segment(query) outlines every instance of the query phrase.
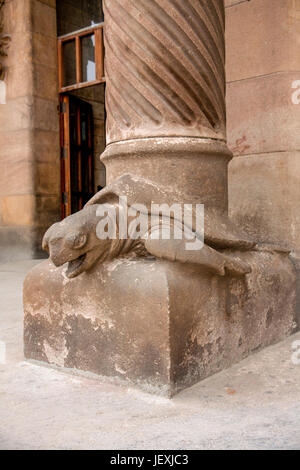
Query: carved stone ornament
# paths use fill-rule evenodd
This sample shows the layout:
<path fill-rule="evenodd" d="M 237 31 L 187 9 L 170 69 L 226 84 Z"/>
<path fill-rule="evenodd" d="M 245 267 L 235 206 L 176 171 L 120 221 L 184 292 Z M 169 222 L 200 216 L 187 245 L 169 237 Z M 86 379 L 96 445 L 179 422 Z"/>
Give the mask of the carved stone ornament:
<path fill-rule="evenodd" d="M 161 194 L 161 188 L 147 180 L 129 175 L 125 175 L 94 196 L 84 209 L 70 216 L 61 222 L 53 225 L 44 236 L 43 247 L 48 252 L 53 263 L 58 267 L 68 262 L 67 277 L 73 278 L 93 267 L 95 263 L 104 262 L 115 258 L 135 255 L 141 257 L 154 256 L 165 260 L 198 265 L 218 274 L 224 276 L 226 272 L 232 275 L 244 275 L 251 271 L 250 267 L 239 259 L 234 257 L 234 253 L 229 256 L 218 251 L 212 247 L 238 249 L 249 248 L 255 245 L 233 227 L 225 227 L 230 222 L 224 218 L 220 220 L 215 216 L 212 224 L 213 215 L 206 214 L 207 226 L 205 233 L 205 244 L 200 250 L 190 251 L 186 249 L 186 243 L 191 243 L 192 237 L 186 239 L 182 220 L 176 220 L 171 213 L 173 229 L 175 225 L 182 232 L 182 236 L 174 239 L 174 230 L 170 231 L 173 237 L 169 239 L 162 238 L 164 231 L 164 222 L 167 228 L 169 212 L 154 214 L 150 206 L 155 192 Z M 118 214 L 117 225 L 124 210 L 127 219 L 126 224 L 127 228 L 132 221 L 126 209 L 119 202 L 119 197 L 125 197 L 129 207 L 137 200 L 142 201 L 147 209 L 145 224 L 139 218 L 140 224 L 146 228 L 144 233 L 140 233 L 138 238 L 129 236 L 121 239 L 118 225 L 116 229 L 115 238 L 103 240 L 97 237 L 97 225 L 100 220 L 97 210 L 101 203 L 105 210 L 105 204 L 114 205 Z M 157 224 L 149 228 L 151 220 L 156 214 L 158 217 Z M 198 235 L 193 225 L 190 233 L 196 239 Z M 191 221 L 195 223 L 195 217 L 191 213 Z"/>

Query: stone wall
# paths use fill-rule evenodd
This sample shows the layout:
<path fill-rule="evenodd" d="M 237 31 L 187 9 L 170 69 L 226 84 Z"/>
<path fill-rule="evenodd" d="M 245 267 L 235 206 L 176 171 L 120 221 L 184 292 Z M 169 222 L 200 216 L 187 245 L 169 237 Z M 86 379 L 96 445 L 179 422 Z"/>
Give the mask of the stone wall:
<path fill-rule="evenodd" d="M 300 250 L 300 213 L 298 207 L 300 192 L 300 134 L 299 130 L 300 114 L 300 104 L 296 105 L 292 103 L 293 82 L 300 79 L 300 2 L 296 0 L 246 0 L 242 1 L 228 0 L 226 12 L 227 16 L 227 108 L 229 145 L 235 156 L 230 165 L 229 178 L 229 203 L 231 216 L 251 235 L 261 242 L 274 242 L 284 244 L 296 252 Z"/>
<path fill-rule="evenodd" d="M 39 255 L 40 239 L 46 228 L 59 218 L 60 208 L 59 122 L 58 117 L 56 31 L 56 17 L 55 0 L 6 0 L 4 7 L 4 23 L 5 31 L 12 36 L 8 57 L 3 61 L 6 68 L 6 103 L 0 106 L 0 260 Z"/>
<path fill-rule="evenodd" d="M 57 60 L 57 37 L 56 0 L 6 0 L 3 10 L 4 23 L 3 30 L 11 36 L 9 55 L 0 60 L 7 70 L 3 84 L 6 89 L 6 104 L 0 104 L 0 260 L 24 258 L 41 256 L 41 239 L 47 228 L 60 218 L 61 206 L 61 186 L 60 165 Z M 105 146 L 104 112 L 104 85 L 96 88 L 78 91 L 76 95 L 92 103 L 95 122 L 95 192 L 98 185 L 105 185 L 105 169 L 98 159 Z M 4 101 L 2 91 L 0 103 Z"/>

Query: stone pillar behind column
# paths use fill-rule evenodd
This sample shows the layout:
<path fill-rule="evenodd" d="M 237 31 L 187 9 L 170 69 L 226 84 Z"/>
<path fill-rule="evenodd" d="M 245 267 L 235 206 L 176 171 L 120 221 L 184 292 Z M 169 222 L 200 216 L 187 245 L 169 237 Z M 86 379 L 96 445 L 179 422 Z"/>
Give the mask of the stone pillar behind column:
<path fill-rule="evenodd" d="M 0 57 L 5 66 L 6 104 L 0 104 L 0 261 L 42 257 L 41 240 L 46 229 L 60 218 L 60 163 L 58 102 L 57 67 L 57 41 L 55 1 L 25 0 L 27 1 L 12 0 L 6 1 L 2 9 L 4 16 L 4 27 L 3 32 L 9 34 L 10 40 L 7 57 Z"/>

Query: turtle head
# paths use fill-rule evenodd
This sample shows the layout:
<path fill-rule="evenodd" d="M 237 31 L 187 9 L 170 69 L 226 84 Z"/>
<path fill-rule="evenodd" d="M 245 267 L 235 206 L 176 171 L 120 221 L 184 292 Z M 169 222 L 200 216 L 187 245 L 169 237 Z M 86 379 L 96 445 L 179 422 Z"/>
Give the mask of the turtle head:
<path fill-rule="evenodd" d="M 110 251 L 111 240 L 102 240 L 97 237 L 96 229 L 99 218 L 97 215 L 97 205 L 92 205 L 86 207 L 82 210 L 51 226 L 45 234 L 43 239 L 42 246 L 44 250 L 48 252 L 51 260 L 56 267 L 58 267 L 68 263 L 66 273 L 67 277 L 73 278 L 88 270 L 100 259 L 104 259 L 106 254 Z"/>

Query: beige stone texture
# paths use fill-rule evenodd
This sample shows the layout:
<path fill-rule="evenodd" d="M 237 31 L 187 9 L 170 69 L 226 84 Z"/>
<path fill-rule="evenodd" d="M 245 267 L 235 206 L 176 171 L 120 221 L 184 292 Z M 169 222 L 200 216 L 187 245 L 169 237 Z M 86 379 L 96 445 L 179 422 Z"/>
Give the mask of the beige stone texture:
<path fill-rule="evenodd" d="M 31 39 L 32 35 L 29 30 L 18 29 L 19 24 L 15 22 L 11 23 L 8 20 L 9 11 L 6 3 L 5 8 L 5 15 L 7 26 L 7 30 L 14 32 L 11 35 L 11 41 L 8 54 L 5 58 L 5 63 L 7 67 L 16 66 L 23 63 L 25 58 L 30 56 L 32 52 L 32 43 Z"/>
<path fill-rule="evenodd" d="M 239 228 L 248 221 L 240 220 L 234 210 L 238 191 L 248 192 L 242 186 L 244 182 L 251 189 L 247 176 L 238 170 L 231 182 L 233 193 L 230 197 L 234 223 L 228 217 L 228 164 L 232 155 L 225 142 L 225 52 L 224 35 L 225 17 L 222 0 L 191 0 L 184 2 L 161 0 L 154 2 L 127 0 L 105 0 L 107 146 L 102 158 L 107 168 L 108 186 L 92 198 L 84 209 L 49 228 L 43 240 L 43 248 L 50 254 L 50 260 L 38 266 L 28 274 L 24 287 L 24 341 L 26 358 L 45 362 L 53 365 L 87 371 L 128 381 L 148 391 L 169 396 L 275 342 L 299 329 L 297 310 L 297 283 L 296 270 L 287 250 L 282 247 L 258 244 Z M 189 252 L 182 238 L 152 238 L 153 228 L 144 231 L 138 239 L 130 234 L 124 239 L 118 229 L 116 238 L 102 240 L 96 233 L 98 204 L 105 202 L 117 208 L 120 194 L 127 197 L 128 205 L 140 203 L 154 214 L 151 203 L 205 203 L 204 243 L 201 250 Z M 254 143 L 252 148 L 273 150 L 273 120 L 281 120 L 288 103 L 286 96 L 279 95 L 278 104 L 262 105 L 267 114 L 260 120 L 255 104 L 240 120 L 242 126 L 234 133 L 239 121 L 231 122 L 230 134 L 234 136 L 253 125 L 252 133 L 258 133 L 259 126 L 270 126 L 266 137 L 269 147 Z M 277 179 L 282 162 L 268 164 Z M 243 111 L 245 106 L 237 102 L 230 104 L 235 113 Z M 239 157 L 232 161 L 254 161 L 256 157 L 248 151 L 248 157 Z M 258 217 L 255 202 L 245 213 Z M 243 1 L 226 9 L 246 8 Z M 254 0 L 250 7 L 261 6 L 261 1 Z M 248 100 L 247 89 L 243 93 L 244 104 Z M 200 235 L 192 221 L 194 236 Z M 270 15 L 269 9 L 263 9 L 261 15 Z M 274 241 L 270 236 L 260 239 L 267 242 Z M 275 206 L 270 213 L 278 217 Z M 267 218 L 265 232 L 271 228 Z M 263 186 L 266 178 L 255 183 Z M 261 202 L 266 197 L 261 188 Z M 156 233 L 163 223 L 158 221 Z M 179 222 L 175 215 L 171 223 Z M 293 125 L 287 121 L 287 130 Z"/>
<path fill-rule="evenodd" d="M 42 231 L 58 219 L 60 210 L 59 196 L 60 192 L 59 127 L 57 108 L 58 103 L 57 86 L 56 19 L 55 2 L 34 0 L 8 0 L 4 8 L 5 30 L 11 37 L 9 53 L 5 59 L 6 73 L 6 105 L 1 105 L 0 114 L 0 170 L 1 217 L 0 232 L 2 229 L 1 244 L 8 251 L 13 239 L 11 257 L 15 254 L 15 242 L 22 239 L 19 226 L 30 227 L 24 231 L 24 243 L 21 251 L 24 257 L 27 249 L 31 257 L 41 242 Z M 55 211 L 52 204 L 40 202 L 46 197 L 55 200 L 57 205 Z M 43 224 L 44 229 L 36 231 L 33 226 Z M 46 211 L 41 218 L 42 210 Z"/>
<path fill-rule="evenodd" d="M 21 160 L 17 162 L 13 162 L 9 165 L 5 162 L 0 162 L 0 184 L 1 190 L 0 194 L 3 198 L 4 196 L 34 194 L 34 180 L 33 178 L 34 166 L 31 161 Z M 8 180 L 11 184 L 7 185 Z"/>
<path fill-rule="evenodd" d="M 256 240 L 263 242 L 281 243 L 288 248 L 299 252 L 300 248 L 299 240 L 300 222 L 299 208 L 300 192 L 300 172 L 299 151 L 268 154 L 253 155 L 234 159 L 230 162 L 229 180 L 229 212 L 232 218 L 250 235 Z"/>
<path fill-rule="evenodd" d="M 32 36 L 32 51 L 33 61 L 38 63 L 39 65 L 43 65 L 47 67 L 57 69 L 57 54 L 49 54 L 49 50 L 55 51 L 57 46 L 57 40 L 55 36 L 51 36 L 40 33 L 34 32 Z"/>
<path fill-rule="evenodd" d="M 292 100 L 292 95 L 295 91 L 292 87 L 293 82 L 300 77 L 300 73 L 283 72 L 265 77 L 258 77 L 227 84 L 227 103 L 228 143 L 235 156 L 268 153 L 295 150 L 300 148 L 300 135 L 299 131 L 300 111 L 300 105 L 295 105 Z"/>
<path fill-rule="evenodd" d="M 23 130 L 28 129 L 32 129 L 32 123 L 33 115 L 32 115 L 34 103 L 33 97 L 29 96 L 25 96 L 12 100 L 8 100 L 6 104 L 1 106 L 0 122 L 1 130 L 1 137 L 3 140 L 3 144 L 1 147 L 1 152 L 4 156 L 5 152 L 5 140 L 6 132 L 10 132 Z"/>
<path fill-rule="evenodd" d="M 16 131 L 5 132 L 5 146 L 2 147 L 2 152 L 0 148 L 0 162 L 8 166 L 8 161 L 12 164 L 22 160 L 29 161 L 32 159 L 32 133 L 30 129 L 24 129 Z M 0 105 L 5 107 L 7 105 Z M 0 120 L 1 118 L 1 112 L 0 114 Z"/>
<path fill-rule="evenodd" d="M 33 1 L 32 8 L 31 13 L 32 11 L 32 30 L 34 33 L 41 34 L 48 37 L 52 38 L 56 36 L 56 10 L 55 6 L 51 6 L 39 0 L 30 0 Z"/>
<path fill-rule="evenodd" d="M 48 227 L 51 221 L 55 221 L 60 220 L 60 207 L 61 199 L 60 194 L 50 195 L 45 195 L 41 194 L 36 196 L 36 214 L 34 220 L 34 226 L 40 228 L 38 240 L 36 242 L 41 253 L 41 241 L 43 236 L 45 232 L 45 227 Z"/>
<path fill-rule="evenodd" d="M 7 88 L 7 101 L 9 106 L 12 107 L 15 100 L 24 98 L 28 98 L 32 96 L 33 86 L 33 65 L 19 61 L 7 68 L 6 78 Z"/>
<path fill-rule="evenodd" d="M 298 0 L 254 0 L 241 2 L 233 0 L 227 3 L 226 15 L 227 71 L 227 82 L 231 82 L 280 72 L 299 72 L 299 65 L 300 25 L 299 4 Z"/>
<path fill-rule="evenodd" d="M 57 166 L 56 162 L 52 163 L 44 162 L 35 163 L 34 171 L 35 179 L 35 195 L 46 195 L 57 196 L 60 192 L 60 181 L 57 174 Z"/>
<path fill-rule="evenodd" d="M 292 96 L 295 91 L 292 87 L 293 82 L 300 79 L 299 47 L 300 43 L 300 7 L 298 0 L 254 0 L 250 2 L 227 1 L 226 6 L 227 31 L 226 35 L 227 55 L 227 120 L 228 144 L 235 157 L 229 165 L 229 207 L 231 217 L 243 228 L 257 240 L 276 242 L 285 245 L 290 249 L 299 252 L 300 246 L 298 206 L 299 200 L 299 150 L 300 146 L 299 133 L 300 107 L 292 102 Z"/>
<path fill-rule="evenodd" d="M 1 216 L 2 222 L 4 226 L 31 226 L 34 224 L 35 204 L 35 197 L 32 195 L 14 195 L 10 196 L 1 197 Z"/>
<path fill-rule="evenodd" d="M 254 272 L 243 279 L 223 278 L 209 274 L 188 266 L 156 260 L 119 259 L 112 263 L 99 264 L 90 271 L 72 280 L 66 277 L 64 267 L 56 269 L 49 260 L 34 268 L 27 277 L 24 287 L 25 320 L 24 329 L 25 353 L 26 358 L 45 362 L 57 366 L 87 371 L 129 382 L 149 392 L 169 396 L 242 359 L 251 353 L 282 339 L 296 329 L 295 306 L 295 275 L 292 265 L 285 255 L 255 252 L 245 255 Z"/>
<path fill-rule="evenodd" d="M 59 141 L 57 137 L 57 130 L 47 130 L 35 129 L 33 137 L 33 151 L 31 154 L 31 158 L 37 162 L 50 163 L 55 164 L 56 172 L 58 183 L 60 183 L 60 176 L 58 176 L 58 171 L 60 167 L 60 148 Z"/>
<path fill-rule="evenodd" d="M 9 0 L 5 2 L 5 15 L 4 17 L 5 21 L 6 29 L 9 34 L 15 35 L 15 33 L 25 33 L 30 31 L 31 27 L 31 0 Z"/>

